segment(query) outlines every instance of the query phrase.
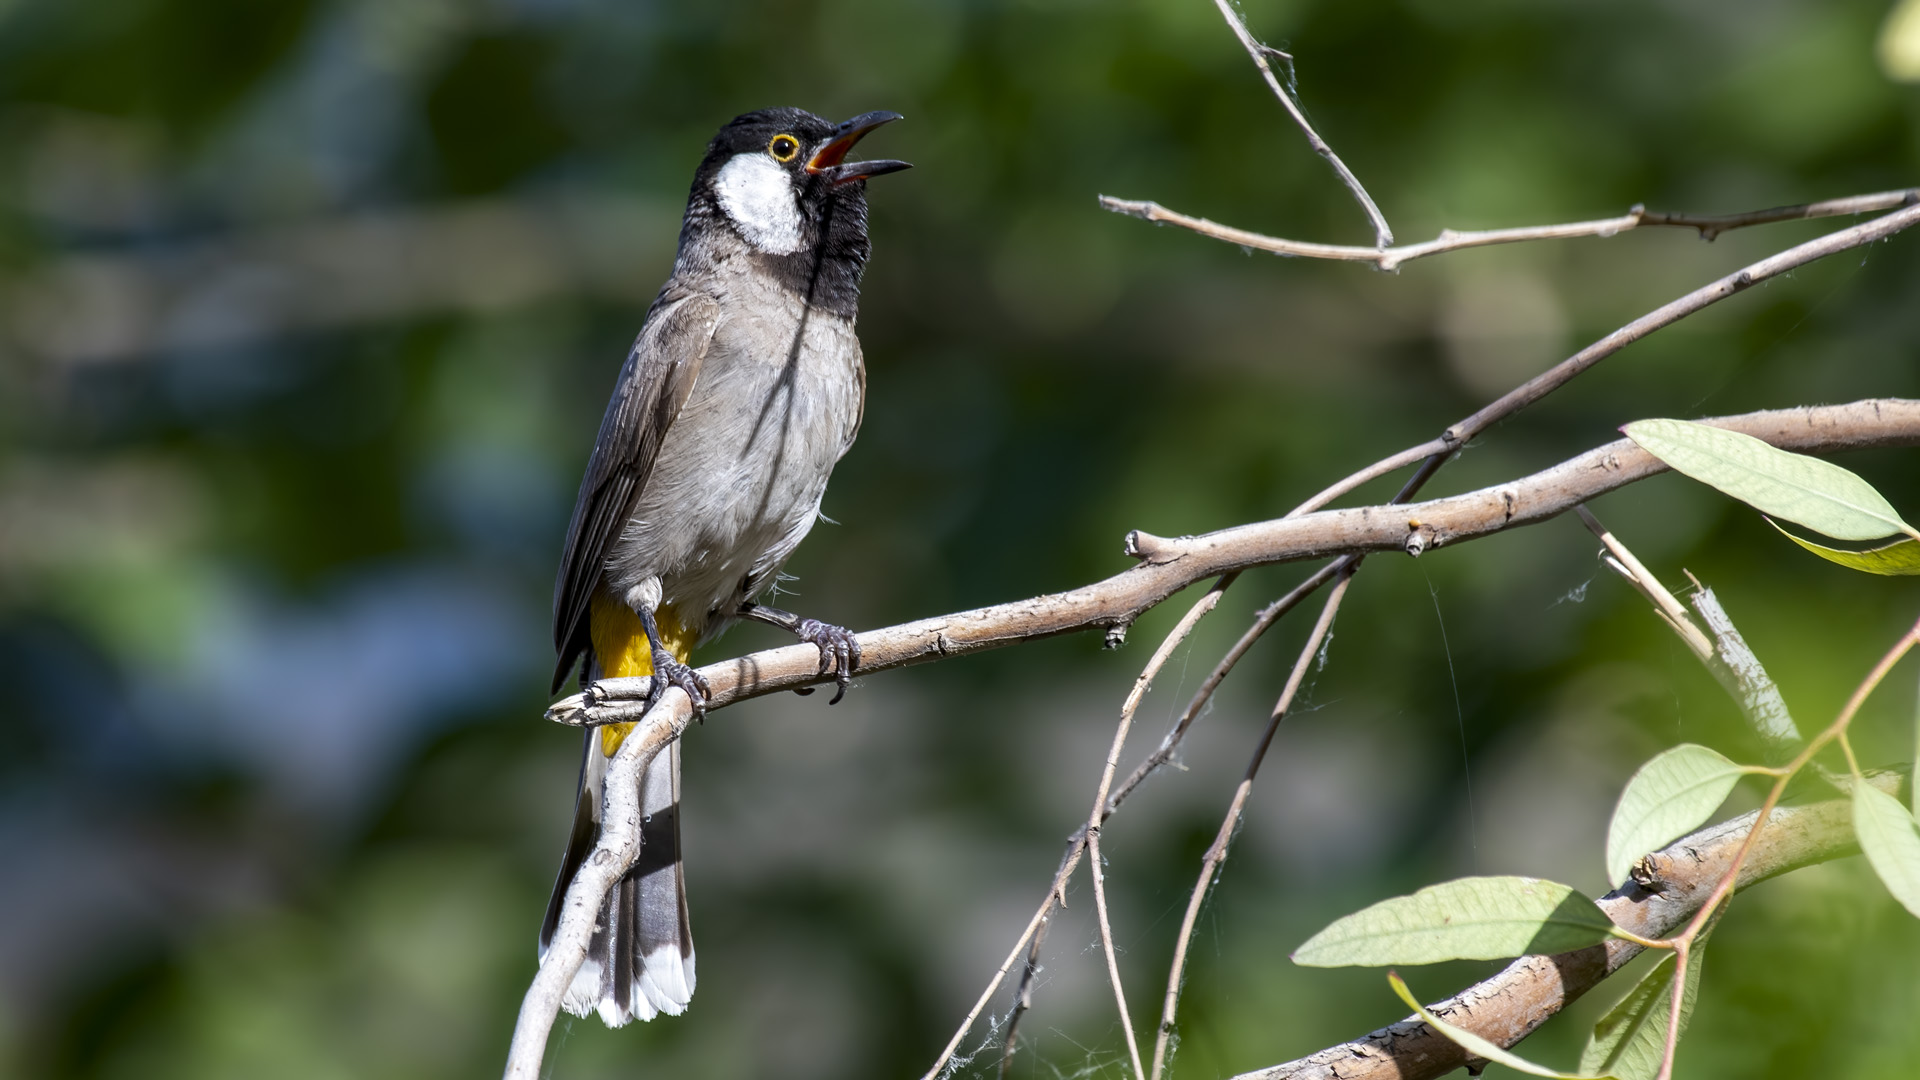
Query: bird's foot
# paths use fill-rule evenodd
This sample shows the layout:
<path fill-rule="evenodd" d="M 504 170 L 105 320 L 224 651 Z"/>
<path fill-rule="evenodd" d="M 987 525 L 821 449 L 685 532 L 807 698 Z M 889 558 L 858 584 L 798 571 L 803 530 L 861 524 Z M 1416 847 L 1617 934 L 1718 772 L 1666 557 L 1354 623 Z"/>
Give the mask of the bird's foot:
<path fill-rule="evenodd" d="M 818 674 L 825 675 L 831 672 L 836 674 L 837 692 L 828 704 L 837 704 L 844 696 L 850 684 L 852 671 L 860 663 L 861 651 L 856 635 L 845 628 L 810 618 L 802 618 L 792 630 L 801 641 L 814 644 L 820 653 Z"/>
<path fill-rule="evenodd" d="M 680 688 L 690 698 L 693 716 L 703 722 L 707 704 L 711 697 L 711 688 L 708 680 L 693 668 L 662 650 L 654 653 L 652 659 L 654 682 L 647 704 L 649 711 L 655 706 L 670 686 Z"/>

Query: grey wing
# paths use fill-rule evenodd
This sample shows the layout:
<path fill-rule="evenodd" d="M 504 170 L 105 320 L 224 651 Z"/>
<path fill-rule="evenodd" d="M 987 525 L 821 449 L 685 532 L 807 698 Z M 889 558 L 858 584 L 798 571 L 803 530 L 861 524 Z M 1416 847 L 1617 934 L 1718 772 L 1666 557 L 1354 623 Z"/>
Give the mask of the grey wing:
<path fill-rule="evenodd" d="M 576 501 L 555 586 L 552 633 L 558 657 L 551 691 L 557 692 L 590 642 L 588 622 L 589 604 L 612 547 L 622 533 L 634 502 L 649 476 L 664 436 L 691 392 L 714 335 L 719 305 L 710 297 L 669 286 L 656 301 L 625 362 L 603 420 Z"/>

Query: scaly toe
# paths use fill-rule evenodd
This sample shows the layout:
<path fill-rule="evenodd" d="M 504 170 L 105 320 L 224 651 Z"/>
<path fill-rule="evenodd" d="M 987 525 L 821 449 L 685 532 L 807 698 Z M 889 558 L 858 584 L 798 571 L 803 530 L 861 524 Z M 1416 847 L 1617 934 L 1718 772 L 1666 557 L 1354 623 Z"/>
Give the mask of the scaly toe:
<path fill-rule="evenodd" d="M 696 670 L 672 657 L 658 655 L 654 657 L 655 680 L 648 702 L 649 710 L 656 705 L 669 686 L 678 687 L 689 697 L 695 718 L 704 718 L 707 704 L 711 697 L 710 682 Z"/>
<path fill-rule="evenodd" d="M 852 673 L 860 661 L 860 649 L 856 635 L 844 628 L 809 618 L 801 620 L 795 632 L 801 640 L 814 644 L 819 652 L 818 674 L 825 675 L 832 671 L 836 676 L 837 692 L 829 703 L 836 704 L 843 698 L 850 684 Z"/>

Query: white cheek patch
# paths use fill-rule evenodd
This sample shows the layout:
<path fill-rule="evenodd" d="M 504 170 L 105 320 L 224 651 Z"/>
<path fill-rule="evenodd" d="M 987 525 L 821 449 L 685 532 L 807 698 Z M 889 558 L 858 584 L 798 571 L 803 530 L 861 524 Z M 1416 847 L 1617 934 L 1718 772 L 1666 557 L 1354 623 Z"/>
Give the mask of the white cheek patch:
<path fill-rule="evenodd" d="M 716 176 L 715 188 L 720 206 L 749 242 L 759 250 L 774 254 L 792 254 L 801 250 L 801 217 L 792 183 L 786 170 L 764 154 L 754 152 L 737 155 L 725 164 Z"/>

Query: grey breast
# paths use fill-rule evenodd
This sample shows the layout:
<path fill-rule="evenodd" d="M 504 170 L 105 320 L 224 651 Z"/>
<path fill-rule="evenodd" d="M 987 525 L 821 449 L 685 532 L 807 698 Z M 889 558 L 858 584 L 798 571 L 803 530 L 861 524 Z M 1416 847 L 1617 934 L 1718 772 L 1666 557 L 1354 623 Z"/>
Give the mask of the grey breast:
<path fill-rule="evenodd" d="M 712 611 L 721 617 L 701 628 L 712 633 L 737 606 L 765 585 L 813 525 L 832 468 L 851 443 L 862 409 L 861 353 L 851 320 L 815 308 L 758 274 L 724 275 L 728 295 L 716 296 L 721 314 L 693 391 L 667 433 L 651 475 L 610 560 L 608 583 L 617 595 L 652 576 L 660 577 L 663 596 L 689 623 Z"/>

